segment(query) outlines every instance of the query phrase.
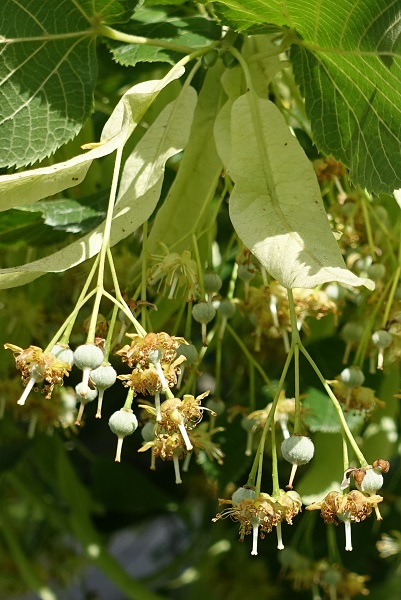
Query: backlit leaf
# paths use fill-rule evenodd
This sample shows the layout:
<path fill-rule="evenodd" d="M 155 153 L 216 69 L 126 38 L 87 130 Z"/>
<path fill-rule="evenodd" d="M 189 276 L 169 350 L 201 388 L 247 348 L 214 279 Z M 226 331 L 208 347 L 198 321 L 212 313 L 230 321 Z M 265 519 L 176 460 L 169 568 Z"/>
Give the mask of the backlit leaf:
<path fill-rule="evenodd" d="M 270 101 L 259 98 L 249 91 L 234 102 L 231 113 L 231 156 L 225 168 L 236 184 L 230 199 L 230 215 L 234 226 L 243 243 L 247 246 L 271 275 L 287 288 L 301 287 L 310 289 L 329 280 L 350 285 L 364 285 L 370 289 L 375 287 L 370 280 L 357 277 L 346 268 L 336 241 L 330 229 L 314 171 L 299 143 L 291 133 L 279 109 Z M 217 137 L 230 136 L 222 127 L 215 130 Z"/>

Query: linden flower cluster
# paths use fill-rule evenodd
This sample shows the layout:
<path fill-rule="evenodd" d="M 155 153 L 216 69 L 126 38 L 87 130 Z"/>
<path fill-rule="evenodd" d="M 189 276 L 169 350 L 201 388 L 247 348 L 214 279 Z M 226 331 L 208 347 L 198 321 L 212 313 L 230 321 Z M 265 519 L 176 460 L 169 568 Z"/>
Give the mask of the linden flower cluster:
<path fill-rule="evenodd" d="M 214 522 L 229 517 L 234 521 L 240 522 L 240 541 L 243 541 L 244 536 L 252 533 L 253 541 L 251 555 L 258 555 L 257 548 L 259 532 L 262 539 L 265 537 L 265 533 L 270 533 L 274 527 L 276 527 L 277 537 L 277 548 L 282 550 L 284 546 L 282 539 L 281 523 L 285 521 L 289 524 L 292 524 L 292 520 L 301 510 L 302 506 L 302 502 L 298 493 L 292 490 L 287 492 L 280 490 L 278 496 L 272 496 L 266 493 L 260 493 L 256 498 L 253 490 L 246 488 L 239 488 L 233 495 L 231 500 L 225 499 L 219 499 L 219 505 L 231 505 L 218 514 L 212 521 Z"/>
<path fill-rule="evenodd" d="M 125 334 L 132 339 L 131 345 L 126 345 L 118 351 L 117 355 L 121 356 L 123 362 L 127 363 L 129 367 L 133 368 L 131 374 L 118 376 L 126 386 L 133 390 L 135 395 L 139 393 L 143 395 L 149 394 L 155 396 L 157 411 L 156 420 L 161 420 L 159 393 L 165 391 L 177 384 L 177 378 L 180 373 L 179 365 L 186 359 L 182 356 L 177 357 L 177 349 L 180 344 L 188 344 L 183 338 L 171 336 L 163 332 L 159 333 L 149 333 L 144 337 L 137 334 Z"/>
<path fill-rule="evenodd" d="M 72 360 L 69 360 L 69 356 L 63 356 L 62 348 L 55 346 L 52 352 L 45 352 L 39 347 L 32 345 L 25 349 L 19 347 L 9 343 L 3 346 L 14 353 L 16 368 L 21 371 L 21 378 L 25 389 L 17 404 L 24 405 L 27 398 L 32 389 L 34 389 L 37 383 L 45 382 L 42 388 L 42 393 L 45 394 L 46 399 L 50 399 L 55 385 L 63 385 L 64 376 L 68 376 L 72 366 Z"/>
<path fill-rule="evenodd" d="M 163 460 L 173 460 L 176 478 L 176 483 L 181 483 L 179 460 L 185 457 L 183 470 L 187 470 L 189 460 L 194 450 L 197 454 L 202 449 L 211 459 L 215 459 L 221 464 L 223 455 L 218 446 L 211 441 L 211 436 L 220 429 L 210 430 L 206 427 L 197 427 L 203 416 L 203 410 L 209 410 L 201 405 L 201 401 L 210 393 L 206 392 L 196 397 L 188 394 L 184 395 L 182 400 L 178 398 L 171 398 L 164 401 L 160 406 L 160 419 L 157 420 L 157 408 L 147 405 L 140 405 L 157 421 L 150 421 L 143 429 L 144 444 L 139 451 L 143 452 L 150 449 L 152 453 L 151 469 L 155 468 L 154 458 L 159 457 Z M 149 425 L 149 436 L 146 429 Z"/>

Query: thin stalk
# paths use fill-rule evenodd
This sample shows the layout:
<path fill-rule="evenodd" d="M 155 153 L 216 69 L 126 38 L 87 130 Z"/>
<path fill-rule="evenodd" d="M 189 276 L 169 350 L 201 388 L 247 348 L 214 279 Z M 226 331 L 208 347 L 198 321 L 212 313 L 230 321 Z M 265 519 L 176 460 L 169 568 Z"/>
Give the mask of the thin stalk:
<path fill-rule="evenodd" d="M 131 410 L 133 400 L 134 396 L 134 392 L 133 388 L 129 388 L 125 402 L 123 408 L 126 409 Z"/>
<path fill-rule="evenodd" d="M 70 330 L 68 334 L 62 333 L 67 331 L 66 327 L 73 327 L 78 314 L 84 304 L 96 293 L 96 289 L 93 289 L 88 295 L 83 297 L 82 301 L 78 301 L 74 309 L 67 318 L 53 337 L 50 342 L 45 349 L 44 352 L 50 352 L 53 347 L 57 342 L 64 343 L 68 344 L 69 340 Z M 63 336 L 60 338 L 61 334 Z"/>
<path fill-rule="evenodd" d="M 121 41 L 130 44 L 145 45 L 158 47 L 184 54 L 190 54 L 193 52 L 193 48 L 164 40 L 158 40 L 141 36 L 132 35 L 121 32 L 105 25 L 96 25 L 95 30 L 96 34 L 103 36 L 116 41 Z"/>
<path fill-rule="evenodd" d="M 255 381 L 255 368 L 253 364 L 249 362 L 249 407 L 251 412 L 255 411 L 256 406 Z"/>
<path fill-rule="evenodd" d="M 263 429 L 262 434 L 254 460 L 248 479 L 247 485 L 251 487 L 255 486 L 255 479 L 257 473 L 259 483 L 256 485 L 255 492 L 256 497 L 260 494 L 260 487 L 262 474 L 263 456 L 267 433 L 271 425 L 274 427 L 274 416 L 276 408 L 285 380 L 293 355 L 293 347 L 291 346 L 280 378 L 276 392 L 271 408 Z"/>
<path fill-rule="evenodd" d="M 302 343 L 300 337 L 297 325 L 297 321 L 295 307 L 292 291 L 293 290 L 287 289 L 292 333 L 292 346 L 294 350 L 295 385 L 295 411 L 294 430 L 294 434 L 301 434 L 301 413 L 300 390 L 299 367 L 299 348 Z"/>
<path fill-rule="evenodd" d="M 192 239 L 195 257 L 197 265 L 198 272 L 198 276 L 200 291 L 200 297 L 201 301 L 205 301 L 205 290 L 203 276 L 203 270 L 200 257 L 196 234 L 194 232 L 192 235 Z"/>
<path fill-rule="evenodd" d="M 87 336 L 87 343 L 93 343 L 95 338 L 97 319 L 104 290 L 104 274 L 106 257 L 109 246 L 113 214 L 114 207 L 117 195 L 117 189 L 120 172 L 123 150 L 123 146 L 117 148 L 109 199 L 108 205 L 102 238 L 102 243 L 99 255 L 99 262 L 97 282 L 97 290 Z"/>
<path fill-rule="evenodd" d="M 302 344 L 299 349 L 304 355 L 320 380 L 329 397 L 332 402 L 337 414 L 344 433 L 361 465 L 362 468 L 369 464 L 358 446 L 350 430 L 346 421 L 340 404 L 318 368 L 316 364 Z"/>
<path fill-rule="evenodd" d="M 146 330 L 146 324 L 147 308 L 146 304 L 147 294 L 147 258 L 148 236 L 148 221 L 145 221 L 142 228 L 142 245 L 141 260 L 142 258 L 141 267 L 141 287 L 140 298 L 144 303 L 141 309 L 141 315 L 142 325 Z"/>
<path fill-rule="evenodd" d="M 393 279 L 389 279 L 386 286 L 378 299 L 375 303 L 374 307 L 370 314 L 368 321 L 364 329 L 364 333 L 358 345 L 354 360 L 354 364 L 362 368 L 367 347 L 368 346 L 372 330 L 374 324 L 377 316 L 393 283 Z"/>
<path fill-rule="evenodd" d="M 387 302 L 385 310 L 382 321 L 382 326 L 383 330 L 386 327 L 390 312 L 391 308 L 399 281 L 401 273 L 401 228 L 399 228 L 398 254 L 397 267 L 393 277 L 393 281 Z"/>
<path fill-rule="evenodd" d="M 117 305 L 114 305 L 112 313 L 109 324 L 109 327 L 106 340 L 105 345 L 104 353 L 105 361 L 107 361 L 109 356 L 112 344 L 112 340 L 118 311 L 119 310 Z"/>
<path fill-rule="evenodd" d="M 110 248 L 108 248 L 107 251 L 108 260 L 113 282 L 115 293 L 115 298 L 104 291 L 104 295 L 108 297 L 119 306 L 124 313 L 133 324 L 137 331 L 138 335 L 146 336 L 147 332 L 141 325 L 137 319 L 133 316 L 132 312 L 127 304 L 124 299 L 121 292 L 116 272 L 112 255 Z"/>
<path fill-rule="evenodd" d="M 222 352 L 222 339 L 217 335 L 216 347 L 215 360 L 215 388 L 214 393 L 216 397 L 220 398 L 221 388 L 221 374 Z"/>
<path fill-rule="evenodd" d="M 275 498 L 279 496 L 280 488 L 279 484 L 278 471 L 278 464 L 276 442 L 276 432 L 275 427 L 273 422 L 271 429 L 271 438 L 272 460 L 272 496 Z M 260 486 L 259 480 L 256 486 Z M 258 471 L 261 472 L 261 469 Z M 258 475 L 259 478 L 259 472 Z"/>
<path fill-rule="evenodd" d="M 376 258 L 376 254 L 374 242 L 373 238 L 372 229 L 367 206 L 368 201 L 366 196 L 362 196 L 361 200 L 362 208 L 364 219 L 366 232 L 368 241 L 369 249 L 371 255 L 373 260 L 377 259 Z"/>
<path fill-rule="evenodd" d="M 272 384 L 272 383 L 266 374 L 262 366 L 258 362 L 252 355 L 241 339 L 235 332 L 233 328 L 227 322 L 226 329 L 234 339 L 251 364 L 252 364 L 258 372 L 269 389 L 272 394 L 275 389 Z"/>

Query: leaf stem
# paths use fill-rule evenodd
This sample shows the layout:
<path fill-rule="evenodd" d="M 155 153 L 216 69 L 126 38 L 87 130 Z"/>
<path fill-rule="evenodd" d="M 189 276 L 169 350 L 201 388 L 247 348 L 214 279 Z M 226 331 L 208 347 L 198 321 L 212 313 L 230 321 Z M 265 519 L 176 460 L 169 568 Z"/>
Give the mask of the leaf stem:
<path fill-rule="evenodd" d="M 108 26 L 100 24 L 95 29 L 96 34 L 117 41 L 124 42 L 130 44 L 146 45 L 158 47 L 184 54 L 190 54 L 194 51 L 191 47 L 178 44 L 165 40 L 160 40 L 124 33 Z"/>

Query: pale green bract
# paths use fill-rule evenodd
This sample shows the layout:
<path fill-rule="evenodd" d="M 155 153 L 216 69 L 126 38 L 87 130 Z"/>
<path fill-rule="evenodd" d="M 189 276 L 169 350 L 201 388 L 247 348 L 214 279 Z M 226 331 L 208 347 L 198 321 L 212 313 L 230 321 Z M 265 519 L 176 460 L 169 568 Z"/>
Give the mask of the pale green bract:
<path fill-rule="evenodd" d="M 172 156 L 181 150 L 187 143 L 197 96 L 194 88 L 188 87 L 177 98 L 164 109 L 136 146 L 132 154 L 127 160 L 122 174 L 121 189 L 113 217 L 110 245 L 114 245 L 132 233 L 148 219 L 156 207 L 162 187 L 165 163 Z M 44 258 L 18 267 L 0 270 L 0 290 L 25 284 L 48 272 L 62 272 L 96 255 L 101 249 L 103 224 L 82 238 L 59 251 Z M 145 96 L 130 97 L 130 104 L 135 107 L 137 101 L 142 105 Z M 150 91 L 147 98 L 148 104 Z"/>
<path fill-rule="evenodd" d="M 374 289 L 374 283 L 368 279 L 358 277 L 346 268 L 336 241 L 330 229 L 314 170 L 295 137 L 291 133 L 279 109 L 270 101 L 258 98 L 252 91 L 234 101 L 231 112 L 231 130 L 227 130 L 227 111 L 223 108 L 222 121 L 218 121 L 215 131 L 219 151 L 228 173 L 236 184 L 230 199 L 230 214 L 232 222 L 240 238 L 272 276 L 287 288 L 310 288 L 331 281 L 353 286 L 365 285 L 369 289 Z"/>

